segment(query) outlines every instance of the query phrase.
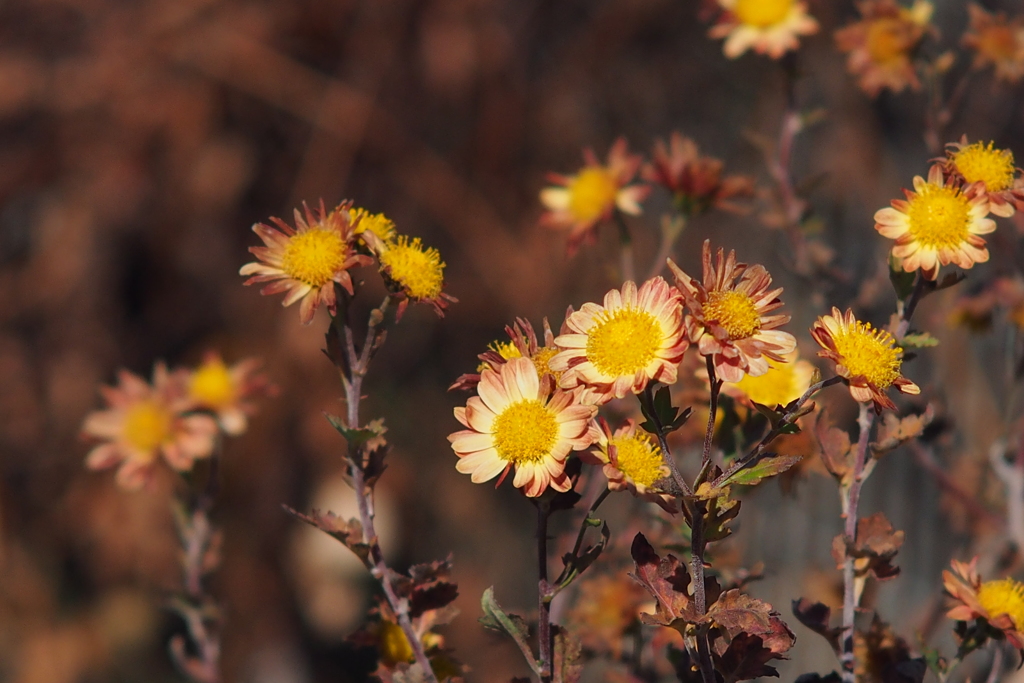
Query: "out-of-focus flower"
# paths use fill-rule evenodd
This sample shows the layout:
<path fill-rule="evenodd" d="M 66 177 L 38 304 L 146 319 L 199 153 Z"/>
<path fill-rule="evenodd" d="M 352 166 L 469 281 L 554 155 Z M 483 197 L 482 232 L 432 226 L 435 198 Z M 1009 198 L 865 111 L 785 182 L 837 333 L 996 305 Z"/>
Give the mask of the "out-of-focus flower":
<path fill-rule="evenodd" d="M 955 604 L 947 613 L 947 617 L 959 621 L 972 621 L 985 618 L 989 626 L 999 630 L 1016 649 L 1024 649 L 1024 584 L 1009 578 L 1005 579 L 982 582 L 977 570 L 977 556 L 969 564 L 954 560 L 950 563 L 953 571 L 942 571 L 944 588 L 953 599 Z"/>
<path fill-rule="evenodd" d="M 372 214 L 362 208 L 357 208 L 350 209 L 350 221 L 353 226 L 352 233 L 365 244 L 361 236 L 368 232 L 376 236 L 380 241 L 387 242 L 393 240 L 397 234 L 394 222 L 386 217 L 383 213 Z"/>
<path fill-rule="evenodd" d="M 657 504 L 669 513 L 678 512 L 673 494 L 657 490 L 654 483 L 671 475 L 670 471 L 664 460 L 659 446 L 651 435 L 639 428 L 631 419 L 613 433 L 608 423 L 602 418 L 590 428 L 595 440 L 594 446 L 584 458 L 588 460 L 593 459 L 603 466 L 603 472 L 608 481 L 608 488 L 612 490 L 628 490 L 637 496 Z"/>
<path fill-rule="evenodd" d="M 836 372 L 848 382 L 851 395 L 858 402 L 872 402 L 879 413 L 884 408 L 895 410 L 895 406 L 885 393 L 888 388 L 893 387 L 905 394 L 919 395 L 920 389 L 916 384 L 901 375 L 903 352 L 895 343 L 895 339 L 886 331 L 873 328 L 869 323 L 859 322 L 849 308 L 844 315 L 838 308 L 833 307 L 832 314 L 819 317 L 811 328 L 812 337 L 823 349 L 818 355 L 836 363 Z"/>
<path fill-rule="evenodd" d="M 614 662 L 622 655 L 624 637 L 630 629 L 638 626 L 640 609 L 649 596 L 642 586 L 623 572 L 616 576 L 601 574 L 592 575 L 588 572 L 578 583 L 579 598 L 567 616 L 573 631 L 584 647 L 597 653 L 610 653 Z"/>
<path fill-rule="evenodd" d="M 680 293 L 659 276 L 645 282 L 638 291 L 634 282 L 628 280 L 620 290 L 613 289 L 604 296 L 604 306 L 588 302 L 578 311 L 571 313 L 565 321 L 565 332 L 554 339 L 555 344 L 563 350 L 550 359 L 549 366 L 552 371 L 563 373 L 558 385 L 566 389 L 580 388 L 581 400 L 586 403 L 602 404 L 630 393 L 640 393 L 651 380 L 671 384 L 676 380 L 678 366 L 689 343 L 683 329 Z"/>
<path fill-rule="evenodd" d="M 540 192 L 540 200 L 547 210 L 540 218 L 541 224 L 555 229 L 569 230 L 567 247 L 570 255 L 585 241 L 594 241 L 597 226 L 600 222 L 610 220 L 616 210 L 637 216 L 643 211 L 640 205 L 651 189 L 646 185 L 631 184 L 642 162 L 641 156 L 629 154 L 626 140 L 620 137 L 609 150 L 606 166 L 601 164 L 591 148 L 584 151 L 585 166 L 575 175 L 549 174 L 548 179 L 560 187 L 547 187 Z"/>
<path fill-rule="evenodd" d="M 771 290 L 771 277 L 763 266 L 737 263 L 734 250 L 725 257 L 723 248 L 718 250 L 716 264 L 712 264 L 710 241 L 705 241 L 702 248 L 703 282 L 687 275 L 670 260 L 669 264 L 686 304 L 685 325 L 690 338 L 703 356 L 712 356 L 717 377 L 728 382 L 738 382 L 745 374 L 760 375 L 768 371 L 770 359 L 783 364 L 786 355 L 795 349 L 796 341 L 792 334 L 775 329 L 789 321 L 790 315 L 768 315 L 783 305 L 778 297 L 782 288 Z"/>
<path fill-rule="evenodd" d="M 1009 21 L 1005 13 L 990 14 L 977 4 L 971 3 L 967 7 L 970 18 L 970 25 L 962 40 L 963 45 L 975 51 L 973 67 L 980 69 L 990 65 L 994 66 L 996 78 L 1011 84 L 1018 82 L 1024 74 L 1024 17 L 1018 16 Z"/>
<path fill-rule="evenodd" d="M 471 397 L 464 408 L 455 407 L 455 418 L 469 429 L 451 434 L 448 438 L 459 460 L 455 469 L 471 476 L 473 483 L 482 483 L 500 475 L 499 484 L 514 466 L 515 470 L 513 485 L 523 489 L 528 497 L 540 496 L 549 486 L 560 493 L 570 489 L 571 481 L 564 471 L 565 461 L 571 451 L 586 449 L 593 442 L 588 423 L 596 413 L 596 407 L 579 405 L 573 394 L 556 389 L 549 395 L 543 392 L 535 365 L 527 358 L 513 358 L 496 370 L 484 369 L 477 387 L 478 396 Z"/>
<path fill-rule="evenodd" d="M 253 230 L 265 243 L 266 247 L 250 247 L 249 251 L 257 257 L 258 261 L 246 264 L 240 270 L 240 275 L 250 276 L 245 285 L 263 282 L 270 282 L 260 290 L 263 295 L 286 292 L 282 305 L 287 306 L 300 300 L 300 318 L 303 324 L 310 324 L 316 310 L 321 304 L 327 306 L 332 315 L 336 313 L 335 283 L 339 284 L 352 295 L 353 287 L 349 270 L 356 266 L 372 263 L 372 258 L 354 253 L 351 246 L 352 232 L 349 216 L 350 203 L 346 203 L 327 213 L 322 200 L 317 214 L 304 205 L 304 216 L 296 209 L 294 213 L 295 229 L 277 217 L 270 219 L 279 229 L 260 223 L 254 225 Z"/>
<path fill-rule="evenodd" d="M 478 356 L 481 362 L 477 369 L 477 374 L 461 375 L 449 389 L 474 389 L 479 382 L 480 374 L 486 369 L 498 370 L 505 362 L 514 358 L 526 357 L 534 363 L 542 383 L 546 381 L 553 383 L 549 390 L 553 389 L 561 375 L 551 370 L 548 361 L 561 350 L 554 344 L 554 337 L 547 317 L 543 321 L 544 346 L 541 346 L 531 323 L 519 317 L 512 326 L 506 326 L 505 330 L 509 337 L 508 341 L 496 341 L 491 343 L 486 351 Z"/>
<path fill-rule="evenodd" d="M 799 359 L 799 354 L 795 351 L 785 355 L 785 363 L 770 362 L 768 371 L 758 377 L 746 374 L 736 383 L 725 383 L 722 391 L 742 401 L 752 402 L 774 408 L 779 405 L 784 406 L 802 396 L 810 386 L 815 367 L 809 362 Z"/>
<path fill-rule="evenodd" d="M 955 178 L 945 176 L 942 166 L 937 164 L 931 167 L 927 181 L 918 175 L 913 179 L 914 191 L 904 189 L 906 200 L 893 200 L 890 207 L 879 210 L 875 215 L 876 228 L 883 236 L 896 240 L 891 254 L 901 260 L 904 271 L 911 272 L 920 269 L 926 278 L 936 280 L 940 267 L 953 263 L 966 270 L 989 259 L 989 253 L 981 236 L 996 230 L 995 221 L 986 217 L 989 212 L 989 201 L 978 185 L 960 188 Z"/>
<path fill-rule="evenodd" d="M 725 10 L 715 26 L 710 29 L 709 36 L 713 38 L 725 38 L 723 49 L 725 56 L 731 59 L 737 58 L 749 49 L 761 54 L 765 54 L 774 59 L 779 59 L 787 52 L 799 48 L 799 36 L 807 36 L 816 33 L 819 27 L 818 22 L 807 12 L 807 4 L 800 0 L 719 0 L 720 6 Z"/>
<path fill-rule="evenodd" d="M 430 304 L 441 317 L 450 303 L 458 302 L 456 298 L 443 292 L 445 263 L 441 259 L 437 249 L 423 246 L 419 237 L 411 239 L 403 234 L 391 241 L 376 240 L 376 235 L 363 234 L 366 240 L 371 243 L 380 263 L 380 271 L 389 289 L 399 298 L 398 317 L 402 315 L 409 302 Z"/>
<path fill-rule="evenodd" d="M 961 297 L 949 313 L 948 320 L 951 325 L 961 325 L 973 331 L 982 331 L 988 329 L 992 323 L 994 308 L 999 307 L 1005 309 L 1008 321 L 1020 329 L 1024 330 L 1024 280 L 1017 275 L 1012 277 L 1000 277 L 995 279 L 990 286 L 977 295 Z"/>
<path fill-rule="evenodd" d="M 754 183 L 751 177 L 736 175 L 722 177 L 723 162 L 715 158 L 700 155 L 697 145 L 690 139 L 683 136 L 678 132 L 672 132 L 668 146 L 660 139 L 654 146 L 652 161 L 644 167 L 643 176 L 646 180 L 662 185 L 671 192 L 680 211 L 687 215 L 695 215 L 714 207 L 730 210 L 739 210 L 737 206 L 729 201 L 734 198 L 745 198 L 754 196 Z"/>
<path fill-rule="evenodd" d="M 1015 208 L 1024 206 L 1024 181 L 1021 177 L 1021 170 L 1015 166 L 1013 152 L 1008 149 L 994 148 L 994 142 L 985 143 L 979 142 L 969 144 L 966 135 L 959 142 L 947 144 L 946 157 L 943 161 L 946 174 L 952 176 L 966 185 L 980 183 L 979 193 L 984 195 L 989 202 L 989 210 L 992 214 L 1003 217 L 1011 217 L 1015 212 Z"/>
<path fill-rule="evenodd" d="M 928 31 L 933 10 L 932 4 L 924 0 L 916 0 L 911 8 L 902 7 L 894 0 L 866 0 L 858 5 L 862 20 L 836 30 L 835 39 L 839 49 L 849 53 L 847 63 L 849 71 L 858 77 L 859 86 L 873 98 L 885 87 L 897 93 L 907 87 L 917 91 L 921 86 L 913 62 L 914 54 Z"/>
<path fill-rule="evenodd" d="M 200 366 L 190 374 L 188 381 L 188 396 L 196 408 L 205 408 L 214 412 L 223 430 L 230 435 L 243 434 L 247 427 L 247 417 L 255 413 L 256 407 L 253 399 L 272 390 L 265 376 L 257 372 L 262 363 L 259 359 L 251 358 L 242 360 L 229 368 L 217 352 L 208 352 Z"/>
<path fill-rule="evenodd" d="M 192 407 L 185 385 L 186 376 L 183 372 L 169 373 L 165 365 L 159 362 L 154 369 L 152 386 L 140 377 L 127 371 L 120 371 L 118 387 L 101 386 L 101 393 L 109 408 L 89 413 L 83 424 L 83 435 L 105 442 L 92 449 L 85 460 L 88 469 L 105 469 L 120 464 L 116 479 L 119 485 L 130 490 L 138 489 L 148 481 L 161 455 L 174 470 L 189 471 L 195 460 L 211 455 L 218 431 L 216 420 L 207 415 L 182 413 Z"/>

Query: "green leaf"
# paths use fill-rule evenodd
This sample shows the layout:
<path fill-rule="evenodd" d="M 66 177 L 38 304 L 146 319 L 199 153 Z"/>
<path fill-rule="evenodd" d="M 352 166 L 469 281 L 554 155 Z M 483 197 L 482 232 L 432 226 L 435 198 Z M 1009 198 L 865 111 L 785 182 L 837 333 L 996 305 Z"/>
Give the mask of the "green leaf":
<path fill-rule="evenodd" d="M 379 433 L 368 428 L 354 429 L 348 428 L 342 418 L 325 412 L 324 415 L 333 428 L 341 434 L 351 446 L 355 447 L 367 442 Z"/>
<path fill-rule="evenodd" d="M 780 474 L 791 468 L 802 460 L 803 456 L 775 456 L 762 458 L 756 465 L 737 471 L 721 485 L 740 485 L 751 486 L 760 483 L 763 479 Z"/>
<path fill-rule="evenodd" d="M 528 643 L 529 629 L 524 619 L 518 615 L 505 613 L 495 599 L 493 586 L 485 590 L 481 598 L 481 608 L 484 615 L 478 620 L 485 628 L 506 633 L 512 637 L 519 647 L 535 674 L 540 678 L 541 668 Z"/>
<path fill-rule="evenodd" d="M 939 340 L 926 332 L 909 334 L 904 336 L 900 343 L 901 347 L 923 348 L 934 347 L 939 344 Z"/>
<path fill-rule="evenodd" d="M 890 256 L 889 269 L 889 277 L 899 300 L 905 300 L 912 294 L 917 274 L 916 271 L 908 273 L 903 270 L 902 266 L 896 264 L 893 258 Z"/>

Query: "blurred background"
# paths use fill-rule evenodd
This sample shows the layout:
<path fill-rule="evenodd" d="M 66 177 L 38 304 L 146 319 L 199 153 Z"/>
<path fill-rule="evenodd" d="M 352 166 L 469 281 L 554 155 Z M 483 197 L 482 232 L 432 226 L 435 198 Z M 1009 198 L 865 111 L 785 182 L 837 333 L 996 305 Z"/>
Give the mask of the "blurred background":
<path fill-rule="evenodd" d="M 341 545 L 285 515 L 280 505 L 352 510 L 342 475 L 342 442 L 320 413 L 341 411 L 339 381 L 320 352 L 327 319 L 323 311 L 305 328 L 294 309 L 243 286 L 237 272 L 259 240 L 249 229 L 302 203 L 351 199 L 442 251 L 449 292 L 461 300 L 441 321 L 426 307 L 413 307 L 391 334 L 366 383 L 365 417 L 385 416 L 394 450 L 379 490 L 382 543 L 395 567 L 454 556 L 462 615 L 443 632 L 476 681 L 493 681 L 528 673 L 516 648 L 477 625 L 481 591 L 494 584 L 500 603 L 523 614 L 535 609 L 534 510 L 507 482 L 499 491 L 458 474 L 445 436 L 459 428 L 450 411 L 466 399 L 445 390 L 516 315 L 558 326 L 567 306 L 598 300 L 615 282 L 616 230 L 604 225 L 597 244 L 567 259 L 562 234 L 536 226 L 546 171 L 575 172 L 588 145 L 602 157 L 619 135 L 641 154 L 676 129 L 765 188 L 771 185 L 757 141 L 776 138 L 785 104 L 782 69 L 764 57 L 724 58 L 692 0 L 136 0 L 6 0 L 0 4 L 0 682 L 179 681 L 166 656 L 166 640 L 183 627 L 162 605 L 180 583 L 168 477 L 152 492 L 122 493 L 109 473 L 85 472 L 80 424 L 121 366 L 148 378 L 155 360 L 195 365 L 207 348 L 219 349 L 229 362 L 258 355 L 281 392 L 265 400 L 247 435 L 228 442 L 214 517 L 225 533 L 223 564 L 210 586 L 224 608 L 223 671 L 226 682 L 289 683 L 359 680 L 345 637 L 358 628 L 369 603 L 369 579 Z M 703 239 L 738 249 L 741 260 L 765 263 L 784 287 L 792 331 L 806 344 L 808 325 L 831 305 L 850 306 L 883 325 L 895 305 L 883 262 L 889 243 L 873 230 L 871 216 L 927 169 L 922 92 L 867 98 L 847 73 L 831 33 L 857 16 L 852 1 L 811 1 L 823 30 L 801 44 L 799 106 L 823 111 L 823 118 L 796 141 L 794 174 L 816 182 L 808 193 L 839 278 L 807 280 L 785 270 L 787 239 L 760 219 L 772 207 L 765 193 L 745 216 L 714 212 L 693 221 L 678 243 L 678 263 L 694 273 Z M 950 296 L 927 301 L 917 322 L 941 339 L 939 348 L 906 368 L 959 428 L 940 455 L 957 464 L 956 477 L 996 510 L 996 520 L 966 514 L 904 450 L 888 455 L 866 488 L 862 514 L 883 510 L 906 535 L 900 579 L 883 587 L 878 604 L 911 643 L 937 609 L 941 568 L 1001 536 L 999 488 L 983 470 L 988 446 L 1004 429 L 1003 337 L 973 337 L 944 326 Z M 826 643 L 792 620 L 788 602 L 802 595 L 833 602 L 839 576 L 828 550 L 841 525 L 834 482 L 812 471 L 786 494 L 773 482 L 747 496 L 733 552 L 745 563 L 766 562 L 766 579 L 750 589 L 782 611 L 799 638 L 782 678 L 837 666 Z M 973 78 L 946 137 L 971 136 L 1022 152 L 1022 94 L 982 73 Z M 653 257 L 667 197 L 654 193 L 642 218 L 631 219 L 640 273 Z M 1005 220 L 979 278 L 1015 271 L 1020 258 L 1015 236 Z M 968 20 L 963 2 L 936 2 L 939 47 L 955 49 Z M 619 552 L 627 549 L 641 506 L 616 495 L 606 506 Z M 856 410 L 837 388 L 826 399 L 840 424 L 852 425 Z M 380 299 L 380 278 L 367 269 L 365 306 Z M 1019 2 L 986 2 L 986 8 L 1020 11 Z"/>

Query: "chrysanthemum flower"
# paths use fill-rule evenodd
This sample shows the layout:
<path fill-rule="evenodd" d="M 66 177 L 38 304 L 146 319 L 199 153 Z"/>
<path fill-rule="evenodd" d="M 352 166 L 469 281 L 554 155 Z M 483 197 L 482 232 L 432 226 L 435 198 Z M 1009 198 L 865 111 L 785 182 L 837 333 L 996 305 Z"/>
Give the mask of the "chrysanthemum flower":
<path fill-rule="evenodd" d="M 279 229 L 260 223 L 254 225 L 253 230 L 265 243 L 266 247 L 250 247 L 249 251 L 257 257 L 258 261 L 246 264 L 240 270 L 240 275 L 250 276 L 245 285 L 263 282 L 271 282 L 260 290 L 262 295 L 286 292 L 282 305 L 287 306 L 300 300 L 300 318 L 303 324 L 310 324 L 316 310 L 321 304 L 327 306 L 333 316 L 336 311 L 334 283 L 340 285 L 352 295 L 353 289 L 349 268 L 373 262 L 371 258 L 354 253 L 350 243 L 352 235 L 349 213 L 350 203 L 346 203 L 327 213 L 322 201 L 317 215 L 304 205 L 305 217 L 296 209 L 294 213 L 295 229 L 277 217 L 270 219 Z"/>
<path fill-rule="evenodd" d="M 931 167 L 927 180 L 916 175 L 913 181 L 914 191 L 904 190 L 906 200 L 892 200 L 891 207 L 879 210 L 875 215 L 876 228 L 883 236 L 896 240 L 891 254 L 902 261 L 903 270 L 910 272 L 920 269 L 925 277 L 932 280 L 937 278 L 940 266 L 953 263 L 962 268 L 969 269 L 976 263 L 986 262 L 990 255 L 981 236 L 996 230 L 995 221 L 986 217 L 989 212 L 989 201 L 976 185 L 961 189 L 954 178 L 945 176 L 942 166 L 937 164 Z"/>
<path fill-rule="evenodd" d="M 798 37 L 812 35 L 818 31 L 818 22 L 807 12 L 807 4 L 800 0 L 717 0 L 725 11 L 717 24 L 710 29 L 709 36 L 713 38 L 725 38 L 723 49 L 725 56 L 731 59 L 737 58 L 749 49 L 761 54 L 765 54 L 774 59 L 779 59 L 787 52 L 799 48 Z"/>
<path fill-rule="evenodd" d="M 620 290 L 612 290 L 605 295 L 603 306 L 588 302 L 578 311 L 571 313 L 565 321 L 565 332 L 554 339 L 555 344 L 564 350 L 553 356 L 548 363 L 552 371 L 563 373 L 558 385 L 567 389 L 579 388 L 583 402 L 601 404 L 630 393 L 639 393 L 651 380 L 671 384 L 676 380 L 678 366 L 689 343 L 683 329 L 680 293 L 659 276 L 645 282 L 638 291 L 634 282 L 628 280 Z"/>
<path fill-rule="evenodd" d="M 751 197 L 754 193 L 754 184 L 752 179 L 746 176 L 735 175 L 722 177 L 723 163 L 717 158 L 701 156 L 697 144 L 677 132 L 672 132 L 668 146 L 660 139 L 654 146 L 652 161 L 644 167 L 643 176 L 646 180 L 662 185 L 672 193 L 679 208 L 686 214 L 695 215 L 713 207 L 734 210 L 738 208 L 728 200 L 735 198 Z"/>
<path fill-rule="evenodd" d="M 799 354 L 795 351 L 785 355 L 785 363 L 770 362 L 768 371 L 758 376 L 745 375 L 736 383 L 724 383 L 722 392 L 740 400 L 759 404 L 773 408 L 780 405 L 784 406 L 797 399 L 810 387 L 814 372 L 814 366 L 809 362 L 799 359 Z"/>
<path fill-rule="evenodd" d="M 976 183 L 980 184 L 979 193 L 983 193 L 989 202 L 989 210 L 992 214 L 1003 217 L 1008 217 L 1014 214 L 1017 207 L 1024 206 L 1024 181 L 1021 177 L 1021 170 L 1015 166 L 1012 150 L 995 148 L 993 141 L 987 144 L 980 142 L 969 144 L 966 135 L 959 142 L 947 144 L 946 157 L 943 161 L 946 173 L 968 185 Z"/>
<path fill-rule="evenodd" d="M 549 487 L 561 492 L 569 490 L 572 484 L 565 472 L 565 461 L 571 451 L 583 450 L 591 444 L 593 438 L 588 428 L 597 408 L 578 404 L 572 393 L 556 390 L 549 395 L 544 392 L 535 365 L 527 358 L 514 358 L 497 370 L 484 369 L 477 388 L 478 396 L 471 397 L 464 408 L 455 408 L 455 418 L 469 429 L 451 434 L 448 438 L 459 460 L 455 469 L 471 476 L 473 483 L 482 483 L 500 475 L 499 484 L 511 469 L 515 469 L 513 484 L 529 497 L 538 497 Z"/>
<path fill-rule="evenodd" d="M 623 569 L 616 575 L 586 573 L 577 584 L 580 598 L 576 601 L 567 616 L 572 632 L 580 641 L 583 647 L 598 653 L 610 653 L 613 661 L 618 661 L 623 649 L 623 644 L 633 639 L 627 636 L 638 626 L 641 607 L 651 598 L 645 589 Z M 677 633 L 670 629 L 658 629 Z"/>
<path fill-rule="evenodd" d="M 670 476 L 670 471 L 653 436 L 641 429 L 631 419 L 613 433 L 607 422 L 602 418 L 590 426 L 595 442 L 594 446 L 584 458 L 602 465 L 604 474 L 608 481 L 608 488 L 612 490 L 628 490 L 637 496 L 657 504 L 670 513 L 678 512 L 674 497 L 670 493 L 659 491 L 655 485 L 658 481 Z"/>
<path fill-rule="evenodd" d="M 744 374 L 761 375 L 768 371 L 770 361 L 785 362 L 785 355 L 794 350 L 796 341 L 793 335 L 775 329 L 789 321 L 790 315 L 768 315 L 783 305 L 778 297 L 782 288 L 771 290 L 771 276 L 761 264 L 750 267 L 743 263 L 737 263 L 734 250 L 725 257 L 723 248 L 718 250 L 716 264 L 712 264 L 710 241 L 705 241 L 702 250 L 703 282 L 689 276 L 668 260 L 686 304 L 687 312 L 685 325 L 690 338 L 703 356 L 712 356 L 717 377 L 728 382 L 738 382 Z"/>
<path fill-rule="evenodd" d="M 505 330 L 509 337 L 508 341 L 496 341 L 491 343 L 486 351 L 478 356 L 481 362 L 477 369 L 477 374 L 461 375 L 449 389 L 474 389 L 478 383 L 482 372 L 488 368 L 496 371 L 510 359 L 524 357 L 529 359 L 534 363 L 542 383 L 549 381 L 555 386 L 561 374 L 550 370 L 549 362 L 554 355 L 561 350 L 554 344 L 554 337 L 547 318 L 543 319 L 544 346 L 540 345 L 539 341 L 531 323 L 527 319 L 517 318 L 512 326 L 506 326 Z"/>
<path fill-rule="evenodd" d="M 192 406 L 186 392 L 184 373 L 169 373 L 162 363 L 155 366 L 152 386 L 139 377 L 127 371 L 120 371 L 118 387 L 101 387 L 101 392 L 109 408 L 88 414 L 83 424 L 83 435 L 105 442 L 93 448 L 85 460 L 88 469 L 105 469 L 121 463 L 116 478 L 119 485 L 130 490 L 138 489 L 149 480 L 161 456 L 174 470 L 189 471 L 195 460 L 209 456 L 213 449 L 218 429 L 216 421 L 207 415 L 182 413 Z"/>
<path fill-rule="evenodd" d="M 963 45 L 975 51 L 973 67 L 979 69 L 990 65 L 994 66 L 996 79 L 1012 84 L 1017 83 L 1024 75 L 1024 17 L 1018 16 L 1009 21 L 1004 13 L 990 14 L 978 5 L 971 2 L 967 7 L 970 18 L 970 26 L 962 41 Z"/>
<path fill-rule="evenodd" d="M 640 204 L 651 189 L 645 185 L 631 184 L 642 162 L 641 156 L 629 154 L 626 140 L 620 137 L 610 149 L 606 165 L 601 164 L 592 149 L 584 150 L 585 166 L 576 175 L 568 176 L 552 173 L 547 178 L 560 186 L 544 188 L 540 194 L 540 200 L 547 210 L 540 218 L 541 224 L 552 228 L 569 230 L 568 250 L 571 255 L 585 241 L 593 241 L 597 225 L 612 218 L 614 211 L 618 210 L 630 215 L 639 215 L 642 211 Z"/>
<path fill-rule="evenodd" d="M 402 315 L 409 302 L 430 304 L 438 315 L 442 316 L 449 303 L 457 302 L 456 298 L 443 292 L 445 263 L 441 259 L 437 249 L 424 246 L 419 238 L 411 238 L 402 234 L 392 241 L 377 240 L 375 235 L 364 234 L 364 238 L 371 244 L 380 264 L 380 271 L 389 289 L 399 297 L 398 318 Z"/>
<path fill-rule="evenodd" d="M 905 394 L 919 395 L 920 389 L 916 384 L 901 375 L 903 352 L 895 343 L 895 339 L 886 331 L 873 328 L 869 323 L 859 322 L 849 308 L 844 315 L 838 308 L 833 307 L 832 314 L 819 317 L 811 328 L 812 337 L 823 349 L 818 355 L 836 362 L 836 372 L 847 381 L 852 397 L 860 403 L 873 402 L 877 412 L 884 408 L 895 410 L 895 406 L 885 393 L 891 386 Z"/>
<path fill-rule="evenodd" d="M 972 621 L 984 618 L 990 626 L 1000 631 L 1015 648 L 1024 650 L 1024 584 L 1009 578 L 982 582 L 977 570 L 977 556 L 969 564 L 954 560 L 950 563 L 953 571 L 943 571 L 943 585 L 956 604 L 947 612 L 947 617 L 959 621 Z"/>
<path fill-rule="evenodd" d="M 365 209 L 359 207 L 350 209 L 350 221 L 353 226 L 352 234 L 362 241 L 362 234 L 369 232 L 376 236 L 380 241 L 387 242 L 393 240 L 397 234 L 394 222 L 386 217 L 384 213 L 371 214 Z"/>
<path fill-rule="evenodd" d="M 259 359 L 251 358 L 243 360 L 230 367 L 226 366 L 219 354 L 209 351 L 199 367 L 188 376 L 188 396 L 196 408 L 207 409 L 215 413 L 222 429 L 229 435 L 240 435 L 246 430 L 248 416 L 254 414 L 256 408 L 253 399 L 271 389 L 265 376 L 256 373 L 262 363 Z"/>
<path fill-rule="evenodd" d="M 872 98 L 885 88 L 898 92 L 909 86 L 913 91 L 921 88 L 913 61 L 914 54 L 928 31 L 933 8 L 932 4 L 923 0 L 916 0 L 911 8 L 902 7 L 893 0 L 866 0 L 858 6 L 863 19 L 835 31 L 835 39 L 839 50 L 849 53 L 847 62 L 848 70 L 858 77 L 859 86 Z"/>

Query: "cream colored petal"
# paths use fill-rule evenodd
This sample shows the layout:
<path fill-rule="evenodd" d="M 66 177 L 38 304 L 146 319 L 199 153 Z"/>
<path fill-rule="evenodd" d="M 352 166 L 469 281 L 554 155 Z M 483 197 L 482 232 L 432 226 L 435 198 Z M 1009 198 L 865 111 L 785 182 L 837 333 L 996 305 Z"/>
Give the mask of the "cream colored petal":
<path fill-rule="evenodd" d="M 116 481 L 119 486 L 127 490 L 133 491 L 141 489 L 149 480 L 152 476 L 153 468 L 152 464 L 140 462 L 136 460 L 126 460 L 119 469 L 116 475 Z"/>
<path fill-rule="evenodd" d="M 466 420 L 465 424 L 472 429 L 482 433 L 491 433 L 496 416 L 482 401 L 477 395 L 469 399 L 464 413 Z"/>
<path fill-rule="evenodd" d="M 97 411 L 89 414 L 84 421 L 82 428 L 83 432 L 88 435 L 101 438 L 112 439 L 119 437 L 123 430 L 125 413 L 121 411 Z"/>
<path fill-rule="evenodd" d="M 493 435 L 465 431 L 458 434 L 460 435 L 453 435 L 451 442 L 452 449 L 459 455 L 474 453 L 494 448 L 494 440 Z"/>
<path fill-rule="evenodd" d="M 481 379 L 477 387 L 478 394 L 487 408 L 497 415 L 499 415 L 507 408 L 510 403 L 500 379 L 498 373 L 486 369 L 481 375 Z"/>
<path fill-rule="evenodd" d="M 86 468 L 94 470 L 106 469 L 116 464 L 125 458 L 123 453 L 117 445 L 108 443 L 100 445 L 91 450 L 87 456 L 85 462 Z"/>
<path fill-rule="evenodd" d="M 559 211 L 566 210 L 569 208 L 571 200 L 571 193 L 567 188 L 549 187 L 540 191 L 540 200 L 543 205 L 550 210 Z"/>

